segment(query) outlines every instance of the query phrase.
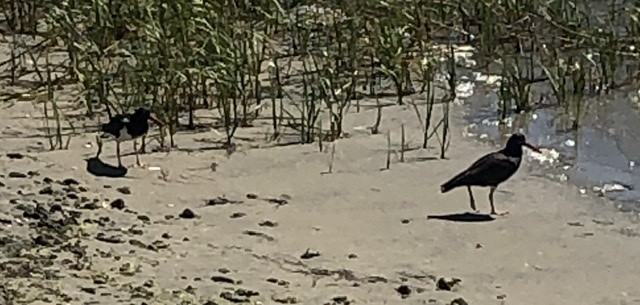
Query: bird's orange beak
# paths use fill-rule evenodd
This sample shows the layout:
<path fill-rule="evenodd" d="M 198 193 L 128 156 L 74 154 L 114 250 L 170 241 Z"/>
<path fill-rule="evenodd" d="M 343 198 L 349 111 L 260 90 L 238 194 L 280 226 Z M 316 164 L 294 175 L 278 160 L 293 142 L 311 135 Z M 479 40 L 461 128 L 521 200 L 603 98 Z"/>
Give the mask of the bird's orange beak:
<path fill-rule="evenodd" d="M 525 142 L 524 145 L 525 146 L 530 149 L 538 153 L 541 153 L 541 151 L 538 147 L 527 142 Z"/>
<path fill-rule="evenodd" d="M 155 115 L 156 114 L 151 113 L 149 118 L 155 123 L 160 126 L 163 126 L 164 124 L 163 122 L 158 119 Z"/>

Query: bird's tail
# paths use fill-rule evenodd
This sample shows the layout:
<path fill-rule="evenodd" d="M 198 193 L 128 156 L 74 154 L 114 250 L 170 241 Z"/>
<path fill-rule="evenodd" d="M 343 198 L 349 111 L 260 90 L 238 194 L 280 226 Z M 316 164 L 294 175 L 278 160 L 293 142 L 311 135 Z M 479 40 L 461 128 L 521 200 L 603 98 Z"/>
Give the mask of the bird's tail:
<path fill-rule="evenodd" d="M 100 130 L 103 132 L 108 132 L 111 128 L 112 130 L 112 127 L 110 123 L 108 122 L 109 123 L 104 123 L 100 125 Z"/>
<path fill-rule="evenodd" d="M 116 127 L 109 123 L 104 123 L 103 125 L 102 123 L 100 130 L 102 133 L 100 136 L 100 138 L 107 138 L 112 137 L 112 133 L 113 135 L 116 131 L 117 133 Z"/>
<path fill-rule="evenodd" d="M 462 185 L 461 183 L 463 178 L 464 178 L 466 173 L 462 172 L 441 185 L 440 187 L 441 193 L 445 193 L 453 189 Z"/>

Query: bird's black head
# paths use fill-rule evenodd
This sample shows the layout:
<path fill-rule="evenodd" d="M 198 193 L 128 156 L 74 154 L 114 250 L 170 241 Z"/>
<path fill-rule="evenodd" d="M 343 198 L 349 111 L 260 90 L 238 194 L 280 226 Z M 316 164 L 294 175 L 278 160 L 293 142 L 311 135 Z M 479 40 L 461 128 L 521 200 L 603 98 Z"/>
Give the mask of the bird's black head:
<path fill-rule="evenodd" d="M 511 135 L 507 141 L 507 146 L 521 146 L 525 144 L 526 142 L 526 138 L 524 134 L 520 133 L 515 133 Z"/>
<path fill-rule="evenodd" d="M 149 119 L 151 115 L 151 111 L 147 108 L 144 107 L 140 107 L 135 110 L 133 115 L 140 118 Z"/>
<path fill-rule="evenodd" d="M 539 153 L 541 152 L 539 148 L 527 142 L 524 134 L 518 132 L 511 135 L 507 141 L 506 147 L 505 147 L 504 151 L 507 155 L 515 157 L 520 157 L 522 154 L 522 145 L 534 151 Z"/>
<path fill-rule="evenodd" d="M 135 111 L 132 116 L 139 119 L 147 120 L 151 120 L 157 124 L 161 126 L 164 124 L 154 115 L 152 111 L 147 108 L 143 107 L 138 107 Z"/>

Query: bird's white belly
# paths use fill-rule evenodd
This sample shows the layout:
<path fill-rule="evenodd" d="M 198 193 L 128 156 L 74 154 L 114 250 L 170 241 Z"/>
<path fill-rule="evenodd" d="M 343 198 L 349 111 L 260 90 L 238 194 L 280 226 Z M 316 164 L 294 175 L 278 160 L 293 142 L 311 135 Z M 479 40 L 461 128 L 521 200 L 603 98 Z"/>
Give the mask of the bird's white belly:
<path fill-rule="evenodd" d="M 116 138 L 115 141 L 120 142 L 128 141 L 133 139 L 133 137 L 128 133 L 126 128 L 123 128 L 120 132 L 119 137 Z"/>

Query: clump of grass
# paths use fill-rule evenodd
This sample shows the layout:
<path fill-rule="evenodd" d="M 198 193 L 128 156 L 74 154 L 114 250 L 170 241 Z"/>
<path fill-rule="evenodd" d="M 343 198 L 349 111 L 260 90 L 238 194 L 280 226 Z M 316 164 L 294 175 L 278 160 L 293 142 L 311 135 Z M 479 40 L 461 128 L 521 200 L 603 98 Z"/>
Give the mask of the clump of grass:
<path fill-rule="evenodd" d="M 429 57 L 428 54 L 422 53 L 424 54 L 420 64 L 420 73 L 423 84 L 421 92 L 424 93 L 425 101 L 425 116 L 423 121 L 421 113 L 416 104 L 413 104 L 415 113 L 416 113 L 420 122 L 422 128 L 423 134 L 422 148 L 426 149 L 428 145 L 428 141 L 433 133 L 430 134 L 430 127 L 432 123 L 434 105 L 436 100 L 434 83 L 436 71 L 436 61 L 434 57 Z M 423 46 L 422 52 L 426 51 Z"/>
<path fill-rule="evenodd" d="M 391 132 L 389 129 L 386 134 L 387 145 L 386 156 L 385 170 L 389 170 L 391 165 L 391 156 L 392 152 L 391 139 Z"/>
<path fill-rule="evenodd" d="M 449 112 L 456 95 L 455 88 L 462 72 L 458 71 L 454 49 L 460 38 L 476 47 L 482 65 L 472 69 L 483 71 L 486 66 L 497 64 L 503 77 L 500 90 L 502 120 L 514 109 L 517 113 L 535 110 L 532 83 L 547 82 L 552 89 L 554 98 L 572 118 L 576 129 L 586 108 L 586 93 L 603 94 L 637 80 L 639 51 L 633 47 L 640 39 L 640 10 L 636 4 L 621 8 L 611 1 L 606 16 L 591 16 L 591 3 L 582 0 L 526 1 L 485 0 L 473 2 L 459 0 L 435 1 L 316 1 L 312 5 L 272 0 L 259 2 L 217 1 L 147 1 L 143 7 L 135 0 L 109 1 L 88 0 L 63 2 L 9 1 L 3 4 L 10 30 L 14 57 L 2 65 L 8 72 L 0 78 L 16 88 L 26 76 L 34 79 L 35 87 L 21 91 L 47 92 L 45 101 L 41 95 L 32 94 L 56 124 L 46 129 L 53 149 L 65 149 L 63 135 L 71 117 L 57 99 L 58 91 L 72 92 L 71 100 L 80 100 L 85 114 L 90 117 L 105 111 L 109 117 L 142 106 L 151 106 L 168 125 L 162 132 L 161 144 L 176 145 L 173 136 L 183 128 L 195 129 L 198 122 L 197 109 L 207 109 L 217 122 L 209 127 L 220 130 L 222 149 L 235 150 L 237 131 L 266 118 L 274 131 L 269 140 L 278 140 L 291 129 L 298 133 L 302 143 L 330 141 L 344 136 L 343 125 L 353 105 L 360 112 L 360 98 L 367 95 L 358 84 L 369 84 L 369 102 L 377 104 L 371 133 L 380 133 L 384 95 L 376 91 L 383 79 L 389 79 L 394 87 L 391 96 L 398 104 L 404 104 L 404 98 L 413 92 L 412 77 L 418 76 L 425 105 L 422 110 L 413 104 L 422 127 L 424 149 L 433 135 L 438 137 L 440 158 L 445 158 L 450 139 Z M 44 70 L 38 53 L 67 57 L 63 63 L 47 64 Z M 324 114 L 328 130 L 322 131 L 319 121 Z M 439 105 L 443 118 L 433 123 Z M 20 95 L 5 94 L 2 100 L 10 100 Z M 434 51 L 436 45 L 446 46 L 446 50 Z M 436 88 L 444 88 L 445 94 L 439 95 Z M 444 84 L 437 80 L 445 74 Z M 440 53 L 448 54 L 443 61 Z"/>

